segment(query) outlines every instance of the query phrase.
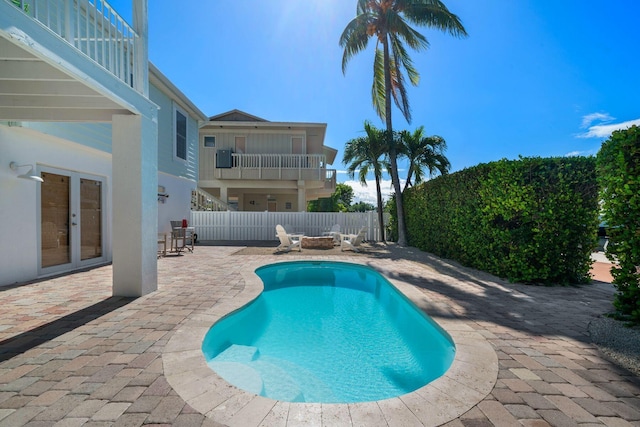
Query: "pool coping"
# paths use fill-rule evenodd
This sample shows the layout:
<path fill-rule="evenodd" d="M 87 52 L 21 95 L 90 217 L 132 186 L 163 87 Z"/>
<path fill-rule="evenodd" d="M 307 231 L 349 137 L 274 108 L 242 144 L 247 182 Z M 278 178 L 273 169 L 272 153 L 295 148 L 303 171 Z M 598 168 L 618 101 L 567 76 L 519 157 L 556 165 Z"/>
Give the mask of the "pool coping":
<path fill-rule="evenodd" d="M 397 397 L 378 401 L 346 404 L 296 403 L 279 401 L 249 393 L 228 383 L 214 372 L 206 363 L 201 347 L 205 335 L 212 325 L 223 317 L 242 307 L 257 297 L 263 289 L 262 281 L 254 272 L 257 267 L 275 263 L 272 261 L 248 263 L 241 273 L 245 287 L 234 298 L 225 300 L 204 312 L 194 314 L 181 323 L 163 350 L 162 358 L 165 377 L 170 385 L 182 399 L 194 409 L 216 422 L 229 425 L 254 426 L 285 425 L 291 421 L 341 425 L 347 424 L 380 425 L 392 424 L 434 426 L 443 424 L 462 415 L 486 397 L 494 387 L 498 373 L 498 358 L 492 347 L 483 336 L 459 319 L 439 317 L 427 312 L 452 338 L 456 346 L 454 362 L 444 375 L 416 391 Z M 418 307 L 425 307 L 428 298 L 412 285 L 386 275 L 383 271 L 377 270 Z"/>

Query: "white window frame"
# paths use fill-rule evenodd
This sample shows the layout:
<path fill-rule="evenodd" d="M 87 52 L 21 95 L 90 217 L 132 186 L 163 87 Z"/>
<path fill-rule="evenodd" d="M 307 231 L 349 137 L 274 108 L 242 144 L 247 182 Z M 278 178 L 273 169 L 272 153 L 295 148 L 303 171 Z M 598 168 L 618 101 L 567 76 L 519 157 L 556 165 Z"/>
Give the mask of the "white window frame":
<path fill-rule="evenodd" d="M 173 114 L 172 129 L 173 147 L 173 151 L 172 155 L 174 160 L 186 164 L 188 163 L 189 145 L 189 116 L 187 112 L 174 102 L 173 105 Z M 177 116 L 178 112 L 185 117 L 186 121 L 185 130 L 185 157 L 184 159 L 178 156 L 177 149 Z"/>
<path fill-rule="evenodd" d="M 216 148 L 217 139 L 216 135 L 203 135 L 203 140 L 202 142 L 203 148 Z M 214 138 L 214 145 L 212 146 L 207 146 L 206 143 L 206 139 L 209 138 Z"/>

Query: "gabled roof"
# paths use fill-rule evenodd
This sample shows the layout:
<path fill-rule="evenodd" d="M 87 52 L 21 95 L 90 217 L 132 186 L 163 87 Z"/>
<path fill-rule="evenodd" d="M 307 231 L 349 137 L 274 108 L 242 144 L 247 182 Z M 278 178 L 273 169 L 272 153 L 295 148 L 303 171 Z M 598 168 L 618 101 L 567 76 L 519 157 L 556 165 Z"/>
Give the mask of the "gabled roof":
<path fill-rule="evenodd" d="M 229 121 L 252 122 L 269 122 L 266 120 L 261 118 L 242 111 L 237 109 L 235 109 L 230 111 L 210 117 L 208 121 Z"/>
<path fill-rule="evenodd" d="M 233 110 L 210 117 L 208 121 L 201 123 L 200 129 L 208 130 L 221 128 L 222 129 L 249 130 L 259 132 L 263 130 L 288 132 L 293 131 L 299 132 L 304 131 L 309 138 L 313 138 L 314 152 L 322 152 L 326 157 L 327 164 L 333 164 L 337 154 L 337 150 L 324 145 L 327 123 L 280 122 L 272 122 L 239 110 L 235 109 Z"/>
<path fill-rule="evenodd" d="M 338 152 L 338 150 L 328 146 L 323 146 L 323 153 L 326 157 L 326 161 L 328 165 L 333 165 L 334 162 Z"/>

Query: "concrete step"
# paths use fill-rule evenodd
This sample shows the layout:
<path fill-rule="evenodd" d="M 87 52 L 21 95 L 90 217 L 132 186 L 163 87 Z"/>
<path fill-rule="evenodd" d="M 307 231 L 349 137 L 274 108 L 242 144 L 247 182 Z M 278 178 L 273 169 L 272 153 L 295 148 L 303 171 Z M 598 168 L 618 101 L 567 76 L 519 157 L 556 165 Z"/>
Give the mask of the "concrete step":
<path fill-rule="evenodd" d="M 259 357 L 259 351 L 257 347 L 233 344 L 229 346 L 229 347 L 212 359 L 212 361 L 222 362 L 223 361 L 238 362 L 242 363 L 249 362 L 255 360 Z"/>
<path fill-rule="evenodd" d="M 258 395 L 262 395 L 263 385 L 261 373 L 249 365 L 253 362 L 243 362 L 220 361 L 212 360 L 208 362 L 208 366 L 221 377 L 228 382 L 233 385 L 244 390 Z"/>

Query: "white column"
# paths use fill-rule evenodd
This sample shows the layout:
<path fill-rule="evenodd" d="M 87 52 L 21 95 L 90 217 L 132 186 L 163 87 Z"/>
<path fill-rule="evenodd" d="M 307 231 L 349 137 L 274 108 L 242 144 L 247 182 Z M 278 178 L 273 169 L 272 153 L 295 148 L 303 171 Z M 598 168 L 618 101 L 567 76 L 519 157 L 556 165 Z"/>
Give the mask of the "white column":
<path fill-rule="evenodd" d="M 112 121 L 112 129 L 113 223 L 112 227 L 113 249 L 113 295 L 131 297 L 141 296 L 157 290 L 157 218 L 158 214 L 157 199 L 157 157 L 157 119 L 134 115 L 114 115 Z"/>
<path fill-rule="evenodd" d="M 133 0 L 133 30 L 137 33 L 138 37 L 135 49 L 136 57 L 134 58 L 135 64 L 135 71 L 138 71 L 134 74 L 135 88 L 148 98 L 149 93 L 148 64 L 148 0 Z"/>
<path fill-rule="evenodd" d="M 221 186 L 220 189 L 220 200 L 224 202 L 224 203 L 228 203 L 228 190 L 226 186 Z"/>
<path fill-rule="evenodd" d="M 298 180 L 297 185 L 297 194 L 298 212 L 306 212 L 307 208 L 306 201 L 306 192 L 305 181 L 303 180 Z"/>

